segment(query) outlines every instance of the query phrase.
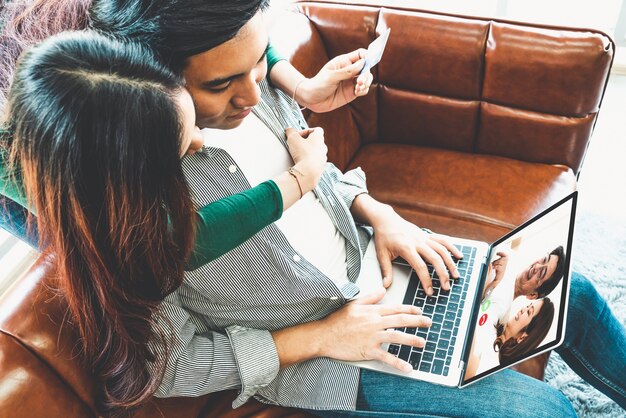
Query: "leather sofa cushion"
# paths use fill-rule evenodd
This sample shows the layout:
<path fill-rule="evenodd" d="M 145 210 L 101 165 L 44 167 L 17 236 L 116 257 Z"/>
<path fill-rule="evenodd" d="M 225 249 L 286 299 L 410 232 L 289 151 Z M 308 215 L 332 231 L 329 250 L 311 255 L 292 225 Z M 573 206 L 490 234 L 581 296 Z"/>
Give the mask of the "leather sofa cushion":
<path fill-rule="evenodd" d="M 400 214 L 420 226 L 429 228 L 436 232 L 480 240 L 495 240 L 540 212 L 567 194 L 575 190 L 576 179 L 571 169 L 565 166 L 525 162 L 497 156 L 481 155 L 409 145 L 388 144 L 368 144 L 360 149 L 350 166 L 355 167 L 359 166 L 366 172 L 369 192 L 372 196 L 381 201 L 392 205 Z"/>

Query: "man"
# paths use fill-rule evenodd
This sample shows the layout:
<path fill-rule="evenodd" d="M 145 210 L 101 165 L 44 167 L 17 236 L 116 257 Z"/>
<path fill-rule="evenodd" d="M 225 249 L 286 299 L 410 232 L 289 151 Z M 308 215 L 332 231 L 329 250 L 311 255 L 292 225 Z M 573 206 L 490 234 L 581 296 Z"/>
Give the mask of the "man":
<path fill-rule="evenodd" d="M 203 305 L 200 309 L 210 312 L 211 329 L 226 329 L 235 354 L 234 365 L 257 377 L 249 382 L 244 381 L 240 403 L 259 390 L 264 392 L 263 398 L 279 402 L 271 392 L 293 397 L 297 391 L 309 402 L 319 395 L 317 387 L 306 394 L 301 388 L 286 385 L 275 379 L 280 366 L 286 382 L 304 374 L 327 381 L 331 385 L 356 387 L 358 369 L 317 357 L 304 364 L 313 355 L 301 347 L 312 348 L 314 344 L 293 338 L 285 328 L 325 317 L 338 309 L 360 292 L 354 283 L 359 274 L 362 254 L 369 241 L 366 231 L 356 226 L 353 216 L 374 227 L 379 250 L 386 250 L 389 261 L 398 253 L 415 262 L 419 250 L 428 249 L 429 258 L 440 257 L 438 266 L 444 278 L 448 276 L 441 254 L 453 265 L 448 251 L 459 252 L 440 237 L 427 234 L 400 218 L 389 206 L 378 203 L 366 193 L 364 174 L 358 169 L 344 175 L 329 164 L 314 194 L 307 195 L 282 218 L 230 253 L 186 275 L 186 282 L 177 293 L 178 298 L 199 300 L 198 291 L 245 306 L 234 317 L 232 306 Z M 215 147 L 183 161 L 183 166 L 197 204 L 202 205 L 220 198 L 221 194 L 247 189 L 276 170 L 286 169 L 292 164 L 284 146 L 284 129 L 304 123 L 301 113 L 294 114 L 289 99 L 265 83 L 266 68 L 264 56 L 268 43 L 263 13 L 257 13 L 234 38 L 207 51 L 187 57 L 183 73 L 197 109 L 197 120 L 201 127 L 213 127 L 206 135 L 208 141 L 216 141 Z M 351 339 L 335 356 L 345 360 L 378 357 L 398 366 L 402 361 L 384 352 L 368 338 L 363 344 L 367 357 L 355 357 L 358 340 Z M 247 349 L 249 342 L 241 343 L 242 338 L 254 338 L 254 347 L 268 357 L 244 358 L 236 352 Z M 352 403 L 355 393 L 348 394 L 337 386 L 335 406 L 346 408 Z M 265 290 L 277 286 L 290 289 L 294 294 L 285 293 L 283 301 Z M 171 300 L 170 311 L 182 313 L 188 301 Z M 423 340 L 398 334 L 390 336 L 412 344 L 424 344 Z M 175 386 L 160 393 L 182 395 Z M 190 357 L 184 369 L 200 364 Z M 262 375 L 258 369 L 259 363 L 271 370 Z M 275 346 L 287 346 L 284 352 L 275 353 Z M 162 389 L 167 387 L 168 378 L 176 378 L 166 373 Z M 217 351 L 212 343 L 201 351 Z M 221 282 L 227 284 L 217 289 L 208 287 Z M 196 337 L 197 344 L 209 343 Z M 419 316 L 410 319 L 422 323 Z M 318 338 L 329 338 L 330 332 Z M 332 380 L 320 374 L 333 375 Z M 274 385 L 270 388 L 254 386 Z M 261 326 L 268 331 L 257 330 Z"/>
<path fill-rule="evenodd" d="M 549 386 L 511 371 L 504 371 L 460 391 L 359 369 L 333 360 L 379 359 L 402 369 L 402 362 L 379 348 L 383 341 L 422 346 L 423 341 L 392 329 L 396 327 L 428 326 L 429 322 L 416 308 L 403 306 L 387 307 L 375 305 L 383 294 L 371 295 L 346 303 L 360 291 L 353 283 L 359 273 L 361 256 L 369 238 L 366 229 L 356 225 L 355 220 L 372 226 L 381 268 L 389 283 L 390 260 L 400 254 L 416 268 L 426 285 L 424 258 L 434 263 L 440 276 L 450 262 L 445 239 L 427 234 L 399 217 L 391 208 L 367 196 L 363 172 L 356 170 L 343 174 L 331 165 L 324 174 L 314 195 L 308 196 L 300 214 L 282 224 L 272 224 L 244 244 L 210 264 L 188 274 L 182 287 L 168 297 L 162 307 L 163 325 L 172 338 L 167 368 L 156 396 L 192 396 L 238 387 L 240 394 L 233 404 L 236 408 L 252 396 L 264 402 L 338 414 L 338 410 L 356 410 L 358 414 L 454 415 L 499 416 L 510 414 L 509 403 L 517 404 L 516 416 L 535 416 L 539 409 L 552 416 L 575 415 L 569 403 Z M 302 116 L 294 113 L 290 99 L 264 83 L 267 36 L 258 4 L 244 15 L 244 25 L 219 14 L 222 26 L 233 29 L 226 35 L 205 36 L 204 31 L 216 21 L 210 19 L 232 5 L 255 2 L 231 1 L 207 11 L 217 1 L 157 2 L 120 6 L 117 2 L 96 0 L 92 16 L 97 25 L 120 35 L 152 42 L 165 61 L 182 71 L 195 103 L 199 123 L 206 127 L 233 129 L 234 136 L 219 136 L 214 130 L 206 134 L 214 146 L 183 161 L 185 172 L 198 205 L 250 187 L 257 179 L 285 162 L 279 141 L 284 140 L 284 129 L 303 123 Z M 572 339 L 572 364 L 598 364 L 591 381 L 624 406 L 624 387 L 616 371 L 624 365 L 626 336 L 588 281 L 576 275 L 571 282 L 582 290 L 571 293 L 584 297 L 613 329 L 598 327 L 599 337 L 614 341 L 618 349 L 604 350 L 605 358 L 595 358 L 591 348 Z M 323 237 L 323 246 L 312 245 L 318 240 L 297 232 L 306 223 L 320 226 L 308 230 Z M 334 249 L 313 262 L 317 252 L 328 248 Z M 612 358 L 612 367 L 605 371 L 606 356 Z M 109 13 L 114 19 L 102 19 L 102 12 Z M 264 145 L 253 150 L 257 138 Z"/>
<path fill-rule="evenodd" d="M 546 255 L 539 258 L 517 274 L 514 281 L 508 281 L 510 285 L 506 292 L 510 294 L 512 292 L 511 300 L 523 295 L 530 299 L 543 298 L 554 290 L 564 275 L 565 263 L 565 256 L 563 247 L 559 246 Z M 504 252 L 497 252 L 498 258 L 491 263 L 491 267 L 495 274 L 493 281 L 486 286 L 483 292 L 483 299 L 489 296 L 495 291 L 496 287 L 505 287 L 507 281 L 502 282 L 506 272 L 509 259 L 509 255 Z"/>

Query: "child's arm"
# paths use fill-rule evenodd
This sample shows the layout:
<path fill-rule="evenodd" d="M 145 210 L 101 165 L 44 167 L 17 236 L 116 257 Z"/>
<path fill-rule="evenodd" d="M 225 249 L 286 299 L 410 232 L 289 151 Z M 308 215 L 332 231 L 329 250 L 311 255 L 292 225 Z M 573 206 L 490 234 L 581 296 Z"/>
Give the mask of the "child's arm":
<path fill-rule="evenodd" d="M 274 48 L 270 45 L 267 52 L 269 78 L 272 83 L 291 97 L 295 98 L 298 103 L 317 113 L 328 112 L 344 105 L 352 101 L 356 98 L 367 94 L 373 79 L 371 72 L 358 76 L 365 63 L 364 57 L 367 50 L 361 49 L 335 57 L 323 66 L 321 70 L 312 78 L 307 78 L 302 74 L 286 60 L 282 59 Z"/>
<path fill-rule="evenodd" d="M 316 186 L 325 166 L 327 148 L 324 142 L 322 129 L 318 128 L 298 132 L 290 128 L 287 132 L 287 144 L 295 164 L 291 173 L 286 171 L 276 177 L 246 191 L 232 195 L 206 205 L 196 212 L 196 226 L 194 248 L 187 262 L 186 270 L 192 270 L 210 262 L 244 242 L 265 227 L 279 219 L 283 212 Z"/>

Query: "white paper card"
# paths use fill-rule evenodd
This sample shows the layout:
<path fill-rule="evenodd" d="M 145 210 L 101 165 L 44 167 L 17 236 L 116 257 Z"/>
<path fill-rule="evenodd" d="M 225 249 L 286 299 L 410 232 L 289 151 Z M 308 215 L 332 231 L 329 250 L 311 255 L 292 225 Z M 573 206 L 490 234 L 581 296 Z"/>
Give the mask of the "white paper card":
<path fill-rule="evenodd" d="M 390 33 L 390 27 L 387 30 L 371 43 L 368 47 L 365 60 L 365 64 L 363 68 L 360 73 L 360 75 L 368 71 L 373 67 L 380 62 Z"/>

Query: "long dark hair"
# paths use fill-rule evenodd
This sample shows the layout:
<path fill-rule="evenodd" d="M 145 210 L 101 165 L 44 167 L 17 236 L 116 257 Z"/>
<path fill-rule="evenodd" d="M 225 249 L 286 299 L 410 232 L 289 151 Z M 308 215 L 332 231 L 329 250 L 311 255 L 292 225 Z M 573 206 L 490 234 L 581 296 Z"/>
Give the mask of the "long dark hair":
<path fill-rule="evenodd" d="M 176 72 L 183 72 L 188 57 L 207 51 L 235 37 L 241 28 L 260 10 L 267 9 L 270 0 L 186 0 L 183 4 L 178 0 L 94 0 L 90 9 L 91 27 L 99 31 L 118 37 L 126 38 L 149 45 L 166 64 Z"/>
<path fill-rule="evenodd" d="M 555 310 L 554 305 L 550 299 L 545 297 L 541 309 L 537 315 L 535 315 L 527 326 L 524 331 L 528 336 L 518 343 L 516 338 L 510 338 L 503 342 L 499 337 L 503 334 L 505 325 L 499 322 L 496 326 L 497 337 L 494 343 L 494 350 L 498 351 L 499 359 L 501 365 L 506 365 L 511 364 L 518 360 L 525 354 L 538 347 L 548 333 L 553 321 Z"/>
<path fill-rule="evenodd" d="M 59 34 L 30 50 L 20 60 L 9 95 L 10 125 L 13 132 L 11 161 L 21 167 L 28 198 L 36 211 L 41 240 L 40 248 L 55 260 L 60 290 L 67 301 L 72 318 L 77 327 L 86 359 L 100 384 L 100 394 L 96 400 L 98 412 L 109 415 L 134 407 L 151 397 L 157 388 L 164 369 L 164 358 L 155 358 L 147 343 L 162 341 L 163 335 L 156 327 L 154 318 L 159 302 L 182 283 L 184 261 L 191 250 L 193 237 L 193 207 L 179 161 L 182 121 L 176 99 L 182 90 L 182 80 L 154 60 L 150 52 L 139 45 L 127 44 L 88 31 Z"/>

